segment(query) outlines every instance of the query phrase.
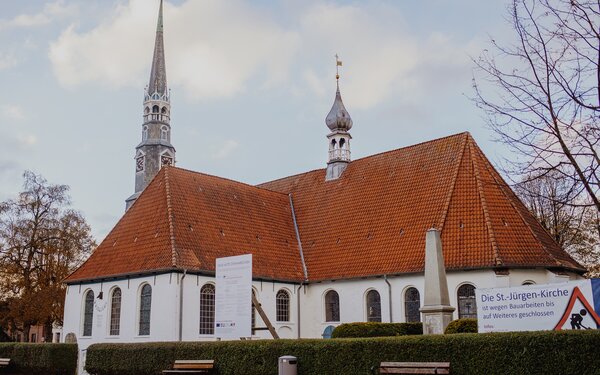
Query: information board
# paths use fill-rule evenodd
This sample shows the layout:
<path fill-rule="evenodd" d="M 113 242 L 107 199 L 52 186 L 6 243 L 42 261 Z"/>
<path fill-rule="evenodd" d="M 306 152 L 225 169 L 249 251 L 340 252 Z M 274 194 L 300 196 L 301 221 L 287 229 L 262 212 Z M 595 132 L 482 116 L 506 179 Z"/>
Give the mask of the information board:
<path fill-rule="evenodd" d="M 251 319 L 252 267 L 252 254 L 243 255 L 216 259 L 216 281 L 215 304 L 215 336 L 221 338 L 237 339 L 238 338 L 251 336 Z"/>
<path fill-rule="evenodd" d="M 555 284 L 537 285 L 504 288 L 476 289 L 478 324 L 479 333 L 488 332 L 527 331 L 546 330 L 583 329 L 598 329 L 600 325 L 600 279 L 592 279 Z"/>

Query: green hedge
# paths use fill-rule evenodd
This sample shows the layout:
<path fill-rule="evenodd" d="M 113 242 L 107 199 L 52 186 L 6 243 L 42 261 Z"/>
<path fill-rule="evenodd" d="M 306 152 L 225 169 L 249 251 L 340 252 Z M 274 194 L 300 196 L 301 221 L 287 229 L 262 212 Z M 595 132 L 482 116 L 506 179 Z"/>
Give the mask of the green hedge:
<path fill-rule="evenodd" d="M 95 344 L 88 348 L 86 368 L 92 375 L 159 375 L 163 369 L 169 368 L 175 359 L 214 359 L 220 375 L 277 375 L 277 358 L 285 354 L 298 357 L 298 375 L 366 375 L 371 367 L 383 361 L 450 361 L 453 375 L 467 374 L 472 375 L 542 374 L 547 375 L 584 374 L 600 374 L 600 357 L 597 353 L 600 346 L 600 331 L 595 331 L 531 332 L 513 333 L 411 336 L 361 339 L 267 340 L 250 341 L 129 344 Z"/>
<path fill-rule="evenodd" d="M 0 373 L 5 374 L 50 375 L 72 375 L 76 373 L 78 349 L 76 344 L 53 344 L 49 343 L 45 344 L 21 343 L 0 343 L 0 358 L 10 358 L 11 362 L 7 369 L 0 371 Z"/>
<path fill-rule="evenodd" d="M 450 322 L 445 331 L 445 334 L 468 333 L 478 333 L 478 326 L 477 319 L 471 318 L 463 318 L 459 319 Z"/>
<path fill-rule="evenodd" d="M 337 326 L 332 333 L 332 338 L 356 338 L 379 337 L 415 335 L 419 335 L 423 333 L 423 328 L 422 323 L 394 323 L 362 322 L 360 323 L 348 323 Z"/>

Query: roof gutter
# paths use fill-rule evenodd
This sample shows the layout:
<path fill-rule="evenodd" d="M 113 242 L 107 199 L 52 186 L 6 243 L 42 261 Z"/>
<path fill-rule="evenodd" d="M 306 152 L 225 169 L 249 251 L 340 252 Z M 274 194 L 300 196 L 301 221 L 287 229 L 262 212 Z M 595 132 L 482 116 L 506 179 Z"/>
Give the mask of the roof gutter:
<path fill-rule="evenodd" d="M 388 280 L 387 274 L 386 273 L 383 277 L 385 282 L 388 286 L 388 297 L 389 311 L 389 315 L 390 323 L 394 322 L 393 321 L 392 308 L 392 288 L 391 284 Z"/>
<path fill-rule="evenodd" d="M 299 231 L 295 214 L 295 210 L 293 204 L 292 193 L 288 194 L 289 198 L 290 206 L 291 209 L 293 222 L 298 243 L 300 255 L 301 260 L 304 274 L 304 280 L 308 282 L 308 276 L 307 269 L 303 252 L 302 244 Z"/>

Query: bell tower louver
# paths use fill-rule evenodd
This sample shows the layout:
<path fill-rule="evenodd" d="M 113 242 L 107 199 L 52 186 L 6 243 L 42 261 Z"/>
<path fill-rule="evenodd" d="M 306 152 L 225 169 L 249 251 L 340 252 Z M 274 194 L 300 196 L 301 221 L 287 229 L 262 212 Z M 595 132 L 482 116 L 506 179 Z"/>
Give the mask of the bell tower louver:
<path fill-rule="evenodd" d="M 171 143 L 171 131 L 170 116 L 171 112 L 170 93 L 167 83 L 163 35 L 163 1 L 161 0 L 159 10 L 154 51 L 149 83 L 144 92 L 142 133 L 141 142 L 136 146 L 135 161 L 135 192 L 126 201 L 126 210 L 130 207 L 153 178 L 164 165 L 175 165 L 175 149 Z"/>

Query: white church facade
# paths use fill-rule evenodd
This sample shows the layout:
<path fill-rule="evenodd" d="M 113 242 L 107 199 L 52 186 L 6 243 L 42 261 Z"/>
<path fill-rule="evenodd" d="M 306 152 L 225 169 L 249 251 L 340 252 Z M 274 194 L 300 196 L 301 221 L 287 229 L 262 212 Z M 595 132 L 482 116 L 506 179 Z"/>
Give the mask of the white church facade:
<path fill-rule="evenodd" d="M 142 139 L 135 152 L 135 193 L 127 199 L 127 211 L 87 261 L 66 279 L 67 287 L 62 341 L 76 339 L 83 358 L 88 346 L 95 343 L 214 340 L 215 268 L 216 258 L 245 254 L 253 254 L 253 292 L 281 338 L 328 338 L 333 327 L 342 323 L 371 321 L 392 322 L 419 321 L 423 299 L 425 236 L 428 228 L 437 228 L 441 234 L 451 305 L 456 308 L 453 318 L 477 316 L 474 289 L 560 282 L 581 278 L 585 270 L 550 237 L 503 180 L 467 132 L 351 161 L 350 147 L 352 120 L 342 101 L 338 82 L 334 103 L 326 118 L 328 159 L 327 167 L 254 186 L 175 167 L 175 149 L 170 142 L 170 96 L 167 86 L 163 38 L 162 1 L 161 2 L 150 81 L 144 97 Z M 250 339 L 271 337 L 267 330 L 256 330 Z M 265 327 L 258 314 L 253 313 L 253 327 Z"/>

